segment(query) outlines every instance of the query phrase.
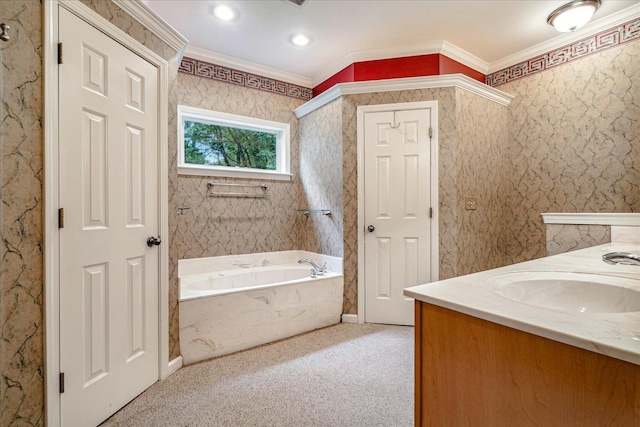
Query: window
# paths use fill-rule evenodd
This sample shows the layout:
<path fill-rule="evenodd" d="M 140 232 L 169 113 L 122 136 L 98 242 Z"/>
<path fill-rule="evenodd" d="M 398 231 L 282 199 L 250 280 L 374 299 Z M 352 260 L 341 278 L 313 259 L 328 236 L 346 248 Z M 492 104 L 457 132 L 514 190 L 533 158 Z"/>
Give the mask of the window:
<path fill-rule="evenodd" d="M 178 174 L 281 180 L 290 180 L 290 135 L 289 124 L 270 121 L 184 106 L 178 106 Z"/>

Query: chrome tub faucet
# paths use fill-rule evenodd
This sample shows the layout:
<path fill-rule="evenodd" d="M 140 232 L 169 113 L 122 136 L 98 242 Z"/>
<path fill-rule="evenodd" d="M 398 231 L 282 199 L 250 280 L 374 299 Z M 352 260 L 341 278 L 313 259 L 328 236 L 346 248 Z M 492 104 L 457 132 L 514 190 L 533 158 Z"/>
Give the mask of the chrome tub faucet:
<path fill-rule="evenodd" d="M 310 264 L 313 268 L 311 272 L 311 277 L 313 278 L 317 276 L 323 276 L 327 271 L 327 263 L 325 262 L 322 267 L 318 265 L 313 261 L 309 259 L 302 259 L 297 262 L 301 264 L 306 263 Z"/>

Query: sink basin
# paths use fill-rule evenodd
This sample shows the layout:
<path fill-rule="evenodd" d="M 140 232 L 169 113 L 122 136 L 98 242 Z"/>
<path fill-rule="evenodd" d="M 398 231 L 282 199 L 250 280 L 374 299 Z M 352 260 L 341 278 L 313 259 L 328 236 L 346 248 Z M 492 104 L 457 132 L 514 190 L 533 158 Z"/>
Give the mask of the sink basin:
<path fill-rule="evenodd" d="M 552 272 L 519 272 L 494 276 L 486 280 L 494 285 L 493 289 L 495 293 L 503 297 L 516 302 L 539 307 L 576 314 L 619 313 L 636 312 L 640 311 L 640 280 L 625 278 L 592 274 Z"/>

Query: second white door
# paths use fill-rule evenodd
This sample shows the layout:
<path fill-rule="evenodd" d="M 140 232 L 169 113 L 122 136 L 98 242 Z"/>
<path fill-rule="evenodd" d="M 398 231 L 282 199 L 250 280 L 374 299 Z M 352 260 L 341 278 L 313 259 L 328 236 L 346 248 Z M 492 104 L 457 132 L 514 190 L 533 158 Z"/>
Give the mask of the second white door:
<path fill-rule="evenodd" d="M 375 112 L 364 113 L 364 157 L 365 283 L 365 322 L 404 325 L 414 325 L 414 308 L 413 299 L 403 296 L 403 290 L 408 287 L 429 282 L 431 275 L 430 189 L 431 163 L 430 134 L 432 111 L 428 109 Z"/>

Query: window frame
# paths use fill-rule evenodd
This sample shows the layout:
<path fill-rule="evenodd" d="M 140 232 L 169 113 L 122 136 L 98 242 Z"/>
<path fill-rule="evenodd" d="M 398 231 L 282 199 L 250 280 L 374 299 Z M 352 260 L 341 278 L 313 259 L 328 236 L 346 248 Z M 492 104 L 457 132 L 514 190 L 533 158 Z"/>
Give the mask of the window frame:
<path fill-rule="evenodd" d="M 291 181 L 290 124 L 227 113 L 182 105 L 178 105 L 178 127 L 178 163 L 177 167 L 179 175 L 190 175 L 220 177 L 254 179 L 263 179 L 287 181 Z M 250 168 L 190 164 L 185 162 L 184 137 L 184 124 L 185 120 L 221 126 L 225 126 L 276 134 L 276 170 L 267 170 Z"/>

